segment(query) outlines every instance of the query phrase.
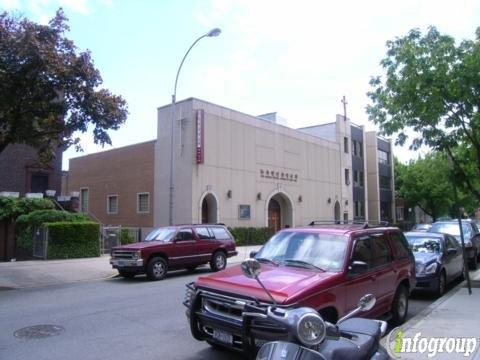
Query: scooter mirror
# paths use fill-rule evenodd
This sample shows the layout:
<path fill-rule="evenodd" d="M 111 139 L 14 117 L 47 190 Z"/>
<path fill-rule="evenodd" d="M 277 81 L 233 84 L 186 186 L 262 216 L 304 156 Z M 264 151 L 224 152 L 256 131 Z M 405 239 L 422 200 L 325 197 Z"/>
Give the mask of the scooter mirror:
<path fill-rule="evenodd" d="M 358 303 L 358 309 L 359 307 L 361 311 L 367 311 L 371 310 L 374 306 L 376 302 L 376 299 L 374 295 L 372 294 L 367 294 L 360 298 L 360 299 Z"/>
<path fill-rule="evenodd" d="M 250 258 L 245 260 L 241 263 L 241 268 L 244 275 L 249 278 L 253 279 L 257 279 L 261 272 L 261 265 L 256 259 Z"/>

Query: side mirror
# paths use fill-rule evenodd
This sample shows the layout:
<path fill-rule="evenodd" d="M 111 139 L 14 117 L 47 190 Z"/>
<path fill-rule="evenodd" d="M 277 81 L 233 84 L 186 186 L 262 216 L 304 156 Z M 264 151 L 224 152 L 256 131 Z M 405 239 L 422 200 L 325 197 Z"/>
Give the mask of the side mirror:
<path fill-rule="evenodd" d="M 249 255 L 250 258 L 254 258 L 258 252 L 259 251 L 251 251 Z"/>
<path fill-rule="evenodd" d="M 366 262 L 360 261 L 353 261 L 349 267 L 350 273 L 355 274 L 360 274 L 366 272 L 368 269 L 368 265 Z"/>
<path fill-rule="evenodd" d="M 459 251 L 455 248 L 448 248 L 447 250 L 447 254 L 450 255 L 456 255 L 458 252 Z"/>
<path fill-rule="evenodd" d="M 360 298 L 357 306 L 359 307 L 361 311 L 368 311 L 370 310 L 375 306 L 376 300 L 375 296 L 372 294 L 367 294 Z"/>
<path fill-rule="evenodd" d="M 257 279 L 261 272 L 261 265 L 256 259 L 250 258 L 245 260 L 241 263 L 241 268 L 244 275 L 249 278 L 253 279 Z"/>

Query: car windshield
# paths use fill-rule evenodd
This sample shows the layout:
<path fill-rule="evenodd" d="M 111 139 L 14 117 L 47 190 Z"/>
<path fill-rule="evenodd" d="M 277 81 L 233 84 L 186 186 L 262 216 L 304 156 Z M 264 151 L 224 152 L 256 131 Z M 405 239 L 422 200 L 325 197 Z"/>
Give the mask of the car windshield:
<path fill-rule="evenodd" d="M 347 238 L 342 235 L 336 235 L 317 233 L 313 233 L 289 231 L 284 231 L 276 234 L 267 242 L 255 256 L 256 259 L 283 265 L 288 266 L 303 267 L 313 269 L 320 269 L 326 271 L 337 271 L 341 270 L 343 266 L 347 242 Z"/>
<path fill-rule="evenodd" d="M 440 239 L 431 237 L 427 237 L 411 236 L 406 235 L 407 240 L 413 252 L 436 253 L 440 253 L 441 249 Z"/>
<path fill-rule="evenodd" d="M 459 239 L 460 237 L 460 229 L 458 223 L 452 223 L 434 223 L 431 228 L 429 232 L 435 232 L 446 233 L 454 236 Z M 472 234 L 471 233 L 470 227 L 466 224 L 462 224 L 463 233 L 465 238 L 471 238 Z"/>
<path fill-rule="evenodd" d="M 145 241 L 171 241 L 171 240 L 176 232 L 176 228 L 171 228 L 165 227 L 163 228 L 159 228 L 155 229 L 148 234 L 145 239 Z"/>

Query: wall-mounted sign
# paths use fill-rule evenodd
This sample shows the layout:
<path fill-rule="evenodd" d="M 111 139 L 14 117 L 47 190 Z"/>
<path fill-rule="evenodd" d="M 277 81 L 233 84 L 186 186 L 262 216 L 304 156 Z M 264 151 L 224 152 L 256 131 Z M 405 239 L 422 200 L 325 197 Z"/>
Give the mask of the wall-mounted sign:
<path fill-rule="evenodd" d="M 204 109 L 197 110 L 196 117 L 196 163 L 199 164 L 203 164 L 204 162 L 204 111 Z"/>
<path fill-rule="evenodd" d="M 242 220 L 249 220 L 250 218 L 250 205 L 239 205 L 239 219 Z"/>

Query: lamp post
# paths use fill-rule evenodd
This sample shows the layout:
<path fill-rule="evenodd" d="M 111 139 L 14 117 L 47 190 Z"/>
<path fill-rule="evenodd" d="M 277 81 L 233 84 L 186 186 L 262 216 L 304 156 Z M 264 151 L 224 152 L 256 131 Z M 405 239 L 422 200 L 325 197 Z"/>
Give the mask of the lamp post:
<path fill-rule="evenodd" d="M 172 97 L 171 116 L 171 128 L 170 151 L 170 175 L 169 198 L 169 225 L 173 225 L 173 215 L 174 193 L 174 179 L 175 157 L 174 150 L 175 152 L 175 146 L 174 141 L 175 135 L 176 107 L 176 92 L 179 75 L 184 62 L 187 56 L 193 47 L 202 39 L 206 37 L 215 37 L 221 34 L 221 30 L 218 28 L 214 28 L 207 33 L 197 38 L 189 48 L 185 54 L 181 62 L 177 72 L 175 81 L 174 90 Z"/>

